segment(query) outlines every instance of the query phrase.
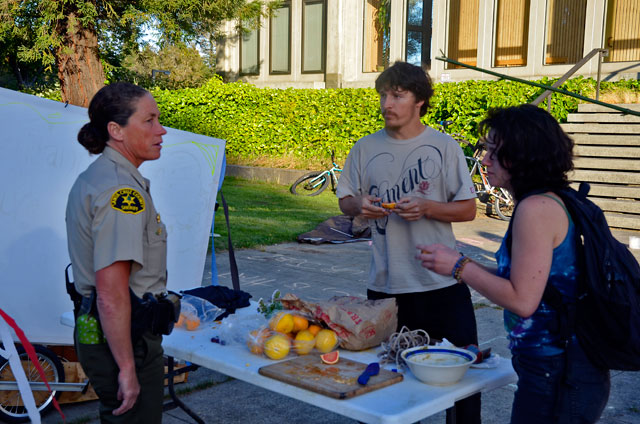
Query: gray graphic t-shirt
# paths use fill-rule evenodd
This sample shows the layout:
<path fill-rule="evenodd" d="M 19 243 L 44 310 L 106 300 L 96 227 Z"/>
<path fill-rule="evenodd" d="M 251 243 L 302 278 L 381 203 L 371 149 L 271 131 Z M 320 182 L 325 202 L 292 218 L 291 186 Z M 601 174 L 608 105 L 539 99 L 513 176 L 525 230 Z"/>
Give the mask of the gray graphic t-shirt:
<path fill-rule="evenodd" d="M 350 152 L 337 188 L 337 198 L 369 194 L 382 198 L 382 202 L 396 202 L 403 197 L 419 197 L 441 202 L 450 202 L 475 198 L 475 192 L 462 150 L 452 138 L 427 126 L 420 135 L 412 139 L 400 140 L 389 137 L 384 129 L 359 140 Z M 373 250 L 368 289 L 393 294 L 427 291 L 446 287 L 455 283 L 453 277 L 440 275 L 423 268 L 415 257 L 417 244 L 440 243 L 455 248 L 455 240 L 451 224 L 426 218 L 415 221 L 407 221 L 392 213 L 389 217 L 370 221 L 373 244 Z"/>

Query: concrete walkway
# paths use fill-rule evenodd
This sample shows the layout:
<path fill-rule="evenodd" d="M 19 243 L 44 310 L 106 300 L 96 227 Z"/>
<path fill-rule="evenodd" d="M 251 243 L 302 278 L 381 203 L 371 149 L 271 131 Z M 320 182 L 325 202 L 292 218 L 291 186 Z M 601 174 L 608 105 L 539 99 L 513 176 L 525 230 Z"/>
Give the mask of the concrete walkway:
<path fill-rule="evenodd" d="M 270 297 L 274 290 L 293 293 L 308 301 L 325 300 L 335 295 L 350 295 L 365 296 L 370 249 L 367 241 L 336 245 L 332 244 L 314 245 L 290 243 L 255 249 L 239 250 L 236 254 L 242 289 L 252 294 L 254 300 Z M 179 397 L 207 423 L 351 423 L 355 422 L 317 407 L 300 402 L 202 368 L 190 374 L 187 383 L 178 385 L 176 389 L 191 391 Z M 459 250 L 482 264 L 494 265 L 493 253 L 497 250 L 507 226 L 506 222 L 480 215 L 473 222 L 454 225 Z M 600 422 L 622 424 L 640 423 L 640 373 L 614 372 L 612 376 L 612 390 L 609 402 Z M 502 322 L 502 310 L 475 292 L 473 298 L 476 309 L 479 337 L 482 347 L 491 347 L 493 352 L 510 358 Z M 508 423 L 515 386 L 511 385 L 483 394 L 482 415 L 484 424 Z M 69 423 L 97 423 L 97 401 L 62 406 Z M 217 254 L 216 260 L 221 285 L 231 286 L 227 253 Z M 168 424 L 193 422 L 182 410 L 173 410 L 164 414 L 163 422 Z M 615 236 L 628 245 L 629 235 L 640 236 L 637 232 L 616 231 Z M 50 412 L 42 422 L 49 424 L 62 422 L 56 412 Z M 444 412 L 422 421 L 422 423 L 445 423 Z M 210 282 L 210 261 L 203 274 L 203 285 Z M 635 257 L 640 258 L 640 250 L 634 250 Z"/>

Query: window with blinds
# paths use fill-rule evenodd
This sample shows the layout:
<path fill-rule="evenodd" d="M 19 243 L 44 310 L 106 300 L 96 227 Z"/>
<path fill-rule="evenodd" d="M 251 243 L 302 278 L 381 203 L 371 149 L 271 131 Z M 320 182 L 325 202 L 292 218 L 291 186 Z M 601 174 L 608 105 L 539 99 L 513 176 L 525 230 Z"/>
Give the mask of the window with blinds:
<path fill-rule="evenodd" d="M 259 29 L 256 28 L 241 32 L 240 47 L 240 75 L 255 75 L 259 74 Z M 250 26 L 248 23 L 246 26 Z"/>
<path fill-rule="evenodd" d="M 270 74 L 290 74 L 291 38 L 291 4 L 285 3 L 273 12 L 270 21 Z"/>
<path fill-rule="evenodd" d="M 547 14 L 546 37 L 545 56 L 544 63 L 547 65 L 558 64 L 575 64 L 583 57 L 587 0 L 548 0 L 547 5 Z"/>
<path fill-rule="evenodd" d="M 448 57 L 459 62 L 474 66 L 477 66 L 478 35 L 479 15 L 479 0 L 451 0 L 449 4 L 448 36 L 447 53 Z M 447 64 L 447 68 L 460 68 L 460 65 Z"/>
<path fill-rule="evenodd" d="M 302 73 L 320 73 L 324 72 L 325 62 L 325 42 L 326 38 L 325 13 L 325 0 L 305 0 L 303 4 L 302 19 L 303 34 L 302 41 Z"/>
<path fill-rule="evenodd" d="M 494 67 L 526 66 L 527 62 L 528 36 L 529 28 L 530 0 L 496 0 L 495 31 L 494 54 Z"/>
<path fill-rule="evenodd" d="M 609 55 L 604 61 L 611 62 L 634 61 L 640 60 L 640 0 L 608 0 L 607 5 L 607 11 L 604 48 L 609 49 Z"/>

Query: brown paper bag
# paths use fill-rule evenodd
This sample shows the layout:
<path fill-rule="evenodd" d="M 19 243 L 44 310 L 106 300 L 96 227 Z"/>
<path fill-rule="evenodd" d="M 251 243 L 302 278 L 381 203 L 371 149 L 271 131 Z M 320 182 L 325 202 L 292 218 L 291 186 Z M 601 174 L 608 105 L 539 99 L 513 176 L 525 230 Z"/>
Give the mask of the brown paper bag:
<path fill-rule="evenodd" d="M 340 347 L 349 350 L 363 350 L 378 345 L 396 331 L 397 323 L 397 307 L 395 299 L 370 300 L 353 296 L 337 296 L 323 302 L 313 303 L 304 301 L 292 294 L 287 294 L 280 300 L 286 309 L 298 310 L 323 322 L 331 329 L 335 331 L 340 339 Z"/>

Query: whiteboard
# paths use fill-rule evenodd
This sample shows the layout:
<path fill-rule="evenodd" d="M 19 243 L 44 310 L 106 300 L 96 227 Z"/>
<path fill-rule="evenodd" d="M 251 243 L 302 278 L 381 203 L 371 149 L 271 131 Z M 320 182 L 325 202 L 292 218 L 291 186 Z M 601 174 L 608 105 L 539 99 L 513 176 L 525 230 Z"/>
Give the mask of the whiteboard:
<path fill-rule="evenodd" d="M 65 290 L 64 269 L 70 263 L 66 239 L 65 210 L 69 191 L 77 177 L 97 156 L 91 156 L 77 141 L 77 132 L 88 120 L 87 109 L 0 88 L 0 214 L 0 307 L 16 320 L 32 343 L 53 344 L 73 344 L 72 329 L 59 323 L 61 314 L 74 308 Z M 161 158 L 141 165 L 139 169 L 142 175 L 151 180 L 150 190 L 156 207 L 167 227 L 168 239 L 168 288 L 175 291 L 201 286 L 225 144 L 223 140 L 167 128 Z"/>

